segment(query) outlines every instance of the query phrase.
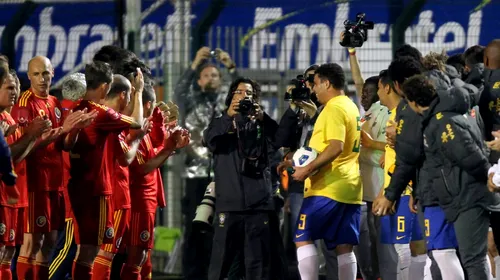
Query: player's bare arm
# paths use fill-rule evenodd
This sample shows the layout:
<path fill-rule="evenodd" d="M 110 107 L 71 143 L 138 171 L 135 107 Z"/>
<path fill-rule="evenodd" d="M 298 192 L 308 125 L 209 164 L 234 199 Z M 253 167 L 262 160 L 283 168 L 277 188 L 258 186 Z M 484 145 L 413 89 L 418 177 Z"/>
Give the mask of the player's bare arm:
<path fill-rule="evenodd" d="M 131 123 L 131 128 L 134 129 L 139 129 L 142 127 L 143 119 L 143 112 L 142 95 L 144 87 L 144 78 L 142 72 L 138 67 L 137 69 L 137 76 L 135 77 L 134 86 L 135 90 L 133 94 L 134 106 L 131 115 L 135 122 Z"/>
<path fill-rule="evenodd" d="M 188 131 L 184 129 L 177 129 L 173 131 L 168 139 L 166 139 L 165 144 L 163 148 L 156 156 L 145 163 L 141 165 L 140 172 L 142 174 L 147 174 L 153 171 L 158 168 L 173 154 L 176 149 L 179 149 L 184 147 L 188 144 L 190 140 L 190 136 Z"/>
<path fill-rule="evenodd" d="M 39 116 L 34 119 L 24 130 L 25 131 L 24 135 L 15 142 L 10 145 L 13 160 L 17 163 L 22 161 L 30 153 L 34 146 L 38 137 L 51 129 L 51 122 Z"/>
<path fill-rule="evenodd" d="M 146 120 L 143 125 L 141 129 L 137 129 L 131 130 L 126 140 L 129 147 L 128 151 L 124 152 L 123 154 L 119 155 L 118 160 L 119 164 L 124 167 L 129 166 L 133 161 L 135 157 L 140 143 L 146 134 L 150 133 L 152 123 Z"/>
<path fill-rule="evenodd" d="M 335 140 L 330 140 L 329 144 L 324 151 L 319 154 L 317 158 L 305 167 L 294 167 L 294 172 L 292 175 L 293 179 L 297 181 L 303 181 L 310 176 L 312 172 L 332 162 L 342 153 L 344 145 L 343 141 Z"/>

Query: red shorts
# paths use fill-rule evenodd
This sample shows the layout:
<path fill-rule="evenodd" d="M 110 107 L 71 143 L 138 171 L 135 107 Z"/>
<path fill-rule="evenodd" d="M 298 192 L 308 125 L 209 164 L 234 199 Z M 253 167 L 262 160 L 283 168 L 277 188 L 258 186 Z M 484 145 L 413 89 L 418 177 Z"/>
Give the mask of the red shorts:
<path fill-rule="evenodd" d="M 129 226 L 129 230 L 127 232 L 127 240 L 126 245 L 139 247 L 145 249 L 152 249 L 154 243 L 153 238 L 155 219 L 155 213 L 149 212 L 137 212 L 131 211 L 131 218 Z"/>
<path fill-rule="evenodd" d="M 114 239 L 115 231 L 113 227 L 113 217 L 112 200 L 110 196 L 92 196 L 90 197 L 82 197 L 77 201 L 71 201 L 72 205 L 73 213 L 75 220 L 75 240 L 76 244 L 93 245 L 100 246 L 103 244 L 112 244 Z"/>
<path fill-rule="evenodd" d="M 23 244 L 24 230 L 24 208 L 15 208 L 0 206 L 0 244 L 7 246 L 12 246 L 12 247 Z"/>
<path fill-rule="evenodd" d="M 118 253 L 124 235 L 129 225 L 130 219 L 130 209 L 121 209 L 116 211 L 115 209 L 113 217 L 114 239 L 111 244 L 105 244 L 100 247 L 105 251 L 115 254 Z"/>
<path fill-rule="evenodd" d="M 26 230 L 27 233 L 45 233 L 63 229 L 65 224 L 65 209 L 64 196 L 62 191 L 38 191 L 34 192 L 29 192 L 28 195 L 29 202 L 27 218 L 28 224 Z"/>

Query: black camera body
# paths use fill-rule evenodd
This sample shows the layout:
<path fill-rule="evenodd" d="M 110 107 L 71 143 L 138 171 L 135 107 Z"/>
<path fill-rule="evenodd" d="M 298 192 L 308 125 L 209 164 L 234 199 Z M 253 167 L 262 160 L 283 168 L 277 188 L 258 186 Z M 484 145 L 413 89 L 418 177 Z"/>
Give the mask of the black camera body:
<path fill-rule="evenodd" d="M 310 90 L 306 85 L 306 80 L 303 75 L 298 75 L 296 79 L 291 80 L 291 85 L 295 86 L 291 90 L 291 92 L 286 92 L 285 95 L 284 100 L 287 101 L 303 101 L 310 100 L 310 94 L 311 94 Z M 313 83 L 314 77 L 315 76 L 311 75 L 306 79 L 311 83 Z"/>
<path fill-rule="evenodd" d="M 239 101 L 239 108 L 238 110 L 241 115 L 250 116 L 248 115 L 253 115 L 255 112 L 255 103 L 251 98 L 247 97 Z"/>
<path fill-rule="evenodd" d="M 355 21 L 351 21 L 347 20 L 343 23 L 346 30 L 342 42 L 339 44 L 344 47 L 351 47 L 349 48 L 361 47 L 367 39 L 367 31 L 374 29 L 374 23 L 370 21 L 365 21 L 365 13 L 358 13 Z"/>

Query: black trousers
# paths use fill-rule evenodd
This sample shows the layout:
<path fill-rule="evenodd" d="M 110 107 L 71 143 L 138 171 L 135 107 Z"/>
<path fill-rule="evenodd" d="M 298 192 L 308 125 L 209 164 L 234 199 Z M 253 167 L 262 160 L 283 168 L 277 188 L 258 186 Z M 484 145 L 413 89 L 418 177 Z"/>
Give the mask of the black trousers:
<path fill-rule="evenodd" d="M 276 231 L 277 227 L 276 218 L 276 212 L 270 211 L 268 212 L 218 212 L 215 217 L 214 230 L 214 236 L 208 276 L 208 280 L 220 280 L 225 278 L 234 264 L 234 260 L 243 260 L 243 263 L 239 265 L 240 269 L 236 269 L 240 272 L 244 269 L 245 279 L 249 280 L 258 279 L 286 279 L 284 275 L 279 275 L 285 272 L 286 266 L 283 245 L 279 236 Z"/>
<path fill-rule="evenodd" d="M 193 229 L 192 223 L 197 207 L 203 198 L 207 185 L 210 183 L 208 178 L 193 178 L 185 180 L 185 194 L 182 201 L 182 212 L 184 217 L 183 250 L 182 258 L 183 272 L 184 279 L 189 280 L 203 280 L 207 279 L 210 251 L 211 253 L 211 242 L 213 233 L 209 232 L 201 232 L 196 229 Z"/>

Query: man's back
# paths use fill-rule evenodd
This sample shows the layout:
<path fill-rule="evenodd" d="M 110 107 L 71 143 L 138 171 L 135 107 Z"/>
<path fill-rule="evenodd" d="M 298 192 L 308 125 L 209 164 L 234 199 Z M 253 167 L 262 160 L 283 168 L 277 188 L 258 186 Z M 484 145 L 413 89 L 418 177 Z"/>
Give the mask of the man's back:
<path fill-rule="evenodd" d="M 342 95 L 333 98 L 327 103 L 316 121 L 314 128 L 313 135 L 310 141 L 310 147 L 316 150 L 320 153 L 323 152 L 331 140 L 337 140 L 344 143 L 342 152 L 332 163 L 325 166 L 319 170 L 318 174 L 312 176 L 306 181 L 305 188 L 305 197 L 312 196 L 324 196 L 343 203 L 357 204 L 361 204 L 362 196 L 362 189 L 360 177 L 358 160 L 360 144 L 360 131 L 361 127 L 359 112 L 355 104 L 346 96 Z"/>

